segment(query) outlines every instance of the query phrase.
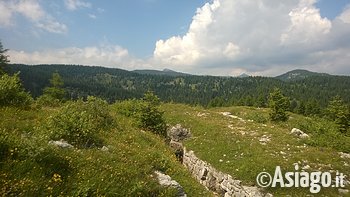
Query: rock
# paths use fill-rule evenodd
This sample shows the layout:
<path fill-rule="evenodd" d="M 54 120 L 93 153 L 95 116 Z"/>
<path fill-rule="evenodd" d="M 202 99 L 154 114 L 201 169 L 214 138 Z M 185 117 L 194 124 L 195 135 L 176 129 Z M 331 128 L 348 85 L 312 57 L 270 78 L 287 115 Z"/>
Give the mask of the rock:
<path fill-rule="evenodd" d="M 169 144 L 170 147 L 174 152 L 179 161 L 182 162 L 183 158 L 183 152 L 184 152 L 182 143 L 180 142 L 176 142 L 178 141 L 171 140 Z"/>
<path fill-rule="evenodd" d="M 186 197 L 187 195 L 184 190 L 183 188 L 177 181 L 173 180 L 172 179 L 169 175 L 163 174 L 162 172 L 156 171 L 155 172 L 156 176 L 157 174 L 158 181 L 161 186 L 167 187 L 171 187 L 176 188 L 178 192 L 176 196 L 181 197 Z"/>
<path fill-rule="evenodd" d="M 311 168 L 309 165 L 306 165 L 302 167 L 303 170 L 307 170 Z"/>
<path fill-rule="evenodd" d="M 290 133 L 300 138 L 304 139 L 309 138 L 309 135 L 305 133 L 299 129 L 295 128 L 293 128 Z"/>
<path fill-rule="evenodd" d="M 188 169 L 195 179 L 207 188 L 214 192 L 220 196 L 231 196 L 254 197 L 259 197 L 265 196 L 258 187 L 249 186 L 249 187 L 242 185 L 241 181 L 233 178 L 233 177 L 220 171 L 219 171 L 206 162 L 200 159 L 195 155 L 193 151 L 187 151 L 185 147 L 184 150 L 183 165 Z M 224 162 L 221 158 L 218 162 Z M 225 154 L 223 154 L 223 157 L 225 157 Z"/>
<path fill-rule="evenodd" d="M 168 136 L 171 140 L 179 142 L 191 137 L 191 133 L 190 133 L 189 129 L 187 129 L 183 127 L 179 124 L 177 124 L 169 129 L 167 133 Z"/>
<path fill-rule="evenodd" d="M 105 146 L 104 145 L 101 149 L 101 151 L 105 151 L 105 152 L 109 151 L 109 148 Z"/>
<path fill-rule="evenodd" d="M 266 135 L 263 135 L 259 140 L 259 141 L 262 145 L 266 145 L 267 143 L 271 141 L 270 137 Z"/>
<path fill-rule="evenodd" d="M 203 168 L 201 171 L 200 175 L 201 179 L 202 180 L 206 180 L 206 178 L 208 174 L 208 169 L 207 168 Z"/>
<path fill-rule="evenodd" d="M 67 142 L 62 139 L 58 141 L 49 141 L 49 144 L 62 148 L 74 148 L 74 146 L 73 146 Z"/>
<path fill-rule="evenodd" d="M 341 158 L 346 159 L 350 159 L 350 154 L 342 152 L 339 152 Z"/>

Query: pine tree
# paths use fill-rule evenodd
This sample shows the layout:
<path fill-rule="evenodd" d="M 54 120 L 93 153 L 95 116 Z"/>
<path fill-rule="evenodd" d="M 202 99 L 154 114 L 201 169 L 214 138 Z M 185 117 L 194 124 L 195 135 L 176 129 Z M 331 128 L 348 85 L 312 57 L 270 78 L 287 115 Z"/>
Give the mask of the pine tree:
<path fill-rule="evenodd" d="M 3 49 L 2 43 L 0 41 L 0 76 L 4 74 L 5 73 L 4 68 L 9 62 L 8 57 L 8 56 L 4 54 L 9 50 L 7 49 Z"/>
<path fill-rule="evenodd" d="M 65 90 L 61 87 L 63 87 L 64 83 L 59 73 L 56 72 L 52 74 L 52 78 L 50 80 L 50 87 L 47 87 L 43 90 L 44 94 L 49 96 L 53 98 L 54 99 L 63 100 L 63 99 L 65 95 Z"/>
<path fill-rule="evenodd" d="M 270 119 L 273 121 L 286 121 L 288 118 L 288 116 L 286 112 L 288 109 L 290 105 L 289 99 L 286 97 L 282 95 L 281 91 L 277 88 L 275 88 L 273 92 L 270 93 L 269 98 L 269 106 L 271 109 L 270 115 Z"/>
<path fill-rule="evenodd" d="M 350 115 L 349 108 L 344 102 L 340 96 L 336 96 L 330 101 L 327 109 L 328 115 L 338 126 L 340 132 L 345 134 L 346 133 L 347 133 L 349 129 Z"/>

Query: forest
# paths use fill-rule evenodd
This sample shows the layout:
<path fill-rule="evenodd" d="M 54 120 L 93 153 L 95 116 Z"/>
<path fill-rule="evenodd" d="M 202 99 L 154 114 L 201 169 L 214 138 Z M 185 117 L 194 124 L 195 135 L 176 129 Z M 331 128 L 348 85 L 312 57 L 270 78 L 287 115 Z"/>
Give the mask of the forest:
<path fill-rule="evenodd" d="M 6 67 L 8 73 L 13 74 L 18 72 L 25 89 L 35 98 L 43 94 L 43 89 L 49 85 L 49 80 L 54 72 L 57 72 L 62 78 L 64 82 L 63 86 L 66 92 L 65 98 L 75 100 L 79 98 L 87 98 L 87 96 L 96 96 L 104 99 L 111 103 L 120 100 L 136 98 L 141 98 L 145 92 L 152 91 L 164 102 L 171 102 L 189 104 L 193 106 L 199 105 L 206 107 L 239 106 L 243 106 L 268 107 L 268 95 L 275 88 L 279 88 L 284 95 L 288 97 L 290 102 L 289 111 L 305 115 L 322 115 L 329 102 L 336 96 L 339 96 L 348 106 L 350 102 L 350 76 L 337 76 L 326 74 L 309 72 L 302 70 L 296 70 L 277 77 L 262 77 L 258 76 L 241 78 L 237 77 L 200 76 L 196 75 L 168 75 L 152 74 L 152 72 L 128 71 L 120 69 L 93 66 L 71 65 L 33 65 L 11 64 Z M 288 78 L 288 76 L 299 76 L 295 78 Z"/>

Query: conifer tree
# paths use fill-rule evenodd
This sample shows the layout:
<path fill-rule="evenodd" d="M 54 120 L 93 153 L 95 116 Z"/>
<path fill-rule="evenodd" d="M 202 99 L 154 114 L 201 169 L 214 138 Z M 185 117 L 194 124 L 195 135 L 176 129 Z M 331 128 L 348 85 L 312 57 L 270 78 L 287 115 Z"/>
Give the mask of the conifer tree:
<path fill-rule="evenodd" d="M 276 88 L 270 93 L 269 98 L 269 106 L 271 109 L 270 115 L 270 119 L 273 121 L 286 121 L 288 118 L 288 116 L 286 112 L 288 109 L 290 105 L 289 99 L 283 95 L 279 89 L 277 88 Z"/>

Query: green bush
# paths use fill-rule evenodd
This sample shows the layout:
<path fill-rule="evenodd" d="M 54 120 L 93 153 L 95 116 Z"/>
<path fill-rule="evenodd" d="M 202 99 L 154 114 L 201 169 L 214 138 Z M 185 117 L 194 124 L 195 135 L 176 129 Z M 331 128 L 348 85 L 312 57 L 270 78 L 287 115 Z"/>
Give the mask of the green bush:
<path fill-rule="evenodd" d="M 142 100 L 143 101 L 140 106 L 140 110 L 138 114 L 137 113 L 139 127 L 152 132 L 161 136 L 166 137 L 166 132 L 167 128 L 166 123 L 163 116 L 163 112 L 159 110 L 160 103 L 160 99 L 157 96 L 150 92 L 147 92 L 144 96 Z"/>
<path fill-rule="evenodd" d="M 99 146 L 103 143 L 98 136 L 98 134 L 104 131 L 109 130 L 113 122 L 112 118 L 110 115 L 109 107 L 106 101 L 93 97 L 88 97 L 87 103 L 81 100 L 74 102 L 69 102 L 62 107 L 59 111 L 48 119 L 46 127 L 50 132 L 50 138 L 53 140 L 58 140 L 63 139 L 67 141 L 74 146 L 83 147 Z"/>
<path fill-rule="evenodd" d="M 136 99 L 124 101 L 115 104 L 114 106 L 118 113 L 128 117 L 133 117 L 136 121 L 136 125 L 140 128 L 154 133 L 161 136 L 166 137 L 166 132 L 167 128 L 166 123 L 163 116 L 163 112 L 159 109 L 160 103 L 160 99 L 155 95 L 151 92 L 147 92 L 141 100 L 136 100 Z"/>
<path fill-rule="evenodd" d="M 132 100 L 127 100 L 120 102 L 115 103 L 114 106 L 115 109 L 118 113 L 123 115 L 127 117 L 135 117 L 140 110 L 142 102 L 141 100 L 131 99 Z"/>
<path fill-rule="evenodd" d="M 19 78 L 18 73 L 16 75 L 10 76 L 6 74 L 1 75 L 0 78 L 0 107 L 3 106 L 9 106 L 22 107 L 26 108 L 27 107 L 31 104 L 32 100 L 32 98 L 29 93 L 25 92 L 23 88 Z"/>

